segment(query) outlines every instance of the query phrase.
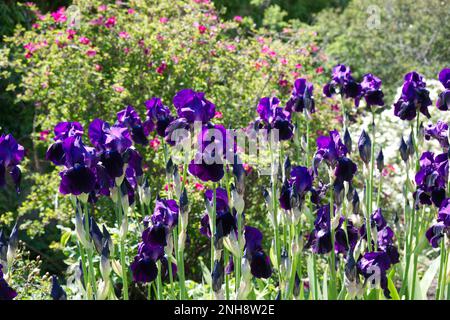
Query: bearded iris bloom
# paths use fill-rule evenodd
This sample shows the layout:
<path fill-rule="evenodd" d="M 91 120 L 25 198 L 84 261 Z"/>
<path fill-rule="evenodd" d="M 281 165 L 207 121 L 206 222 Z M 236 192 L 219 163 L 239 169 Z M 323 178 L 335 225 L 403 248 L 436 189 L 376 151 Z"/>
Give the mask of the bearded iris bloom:
<path fill-rule="evenodd" d="M 362 94 L 368 107 L 375 106 L 384 106 L 384 95 L 381 89 L 381 85 L 382 83 L 380 79 L 372 74 L 369 73 L 363 76 L 363 81 L 361 82 Z"/>
<path fill-rule="evenodd" d="M 161 98 L 154 97 L 149 100 L 145 101 L 145 106 L 147 110 L 147 118 L 144 124 L 145 129 L 147 134 L 148 134 L 154 130 L 156 130 L 156 133 L 161 137 L 165 138 L 165 132 L 170 123 L 175 119 L 171 114 L 170 109 L 162 103 Z"/>
<path fill-rule="evenodd" d="M 313 177 L 312 174 L 308 168 L 300 166 L 296 166 L 291 169 L 290 173 L 290 177 L 285 183 L 282 188 L 279 199 L 281 207 L 286 210 L 290 210 L 293 209 L 294 199 L 299 199 L 298 207 L 300 207 L 307 192 L 311 190 L 313 181 Z"/>
<path fill-rule="evenodd" d="M 439 209 L 438 213 L 437 222 L 432 225 L 426 232 L 426 236 L 431 246 L 435 248 L 439 247 L 439 243 L 445 234 L 449 234 L 450 228 L 450 198 L 445 198 L 442 202 Z"/>
<path fill-rule="evenodd" d="M 246 258 L 249 260 L 251 272 L 254 277 L 259 278 L 263 278 L 268 279 L 272 274 L 272 269 L 269 257 L 264 253 L 262 246 L 262 242 L 263 236 L 260 230 L 254 227 L 246 226 L 244 230 L 245 243 L 244 256 Z"/>
<path fill-rule="evenodd" d="M 350 182 L 357 170 L 357 166 L 353 161 L 346 157 L 347 153 L 348 153 L 347 148 L 342 141 L 337 130 L 333 131 L 330 131 L 329 136 L 319 136 L 317 140 L 317 150 L 314 156 L 314 165 L 313 163 L 314 172 L 317 176 L 318 165 L 323 161 L 325 161 L 329 167 L 334 168 L 334 174 L 337 181 L 342 183 L 344 181 Z"/>
<path fill-rule="evenodd" d="M 228 236 L 232 232 L 237 232 L 237 224 L 236 215 L 234 211 L 232 212 L 229 206 L 229 202 L 228 195 L 226 190 L 222 188 L 216 188 L 216 229 L 217 233 L 215 236 L 216 240 Z M 211 232 L 209 220 L 209 215 L 205 214 L 201 220 L 201 224 L 200 233 L 211 239 Z M 213 201 L 214 199 L 214 194 L 213 190 L 208 189 L 205 193 L 205 197 L 208 204 L 211 209 L 214 205 Z"/>
<path fill-rule="evenodd" d="M 52 162 L 57 166 L 64 165 L 65 161 L 65 154 L 63 148 L 63 141 L 67 138 L 74 136 L 75 137 L 81 137 L 84 132 L 82 125 L 78 122 L 60 122 L 55 126 L 54 131 L 55 136 L 54 138 L 55 142 L 48 148 L 46 155 L 46 159 Z"/>
<path fill-rule="evenodd" d="M 437 107 L 439 110 L 446 111 L 450 110 L 450 69 L 448 68 L 444 68 L 439 74 L 439 81 L 441 82 L 445 89 L 444 91 L 440 93 L 437 102 Z"/>
<path fill-rule="evenodd" d="M 398 101 L 394 105 L 394 114 L 403 120 L 413 120 L 416 116 L 418 111 L 425 115 L 429 119 L 430 115 L 428 111 L 428 107 L 432 104 L 431 100 L 429 96 L 429 92 L 426 88 L 426 84 L 423 80 L 423 76 L 414 71 L 405 75 L 404 82 L 401 95 Z"/>
<path fill-rule="evenodd" d="M 147 137 L 149 132 L 145 132 L 143 124 L 138 114 L 132 106 L 127 106 L 125 109 L 117 113 L 117 119 L 118 123 L 128 128 L 130 133 L 131 133 L 131 137 L 134 142 L 138 144 L 145 145 L 148 143 Z"/>
<path fill-rule="evenodd" d="M 314 230 L 310 233 L 306 247 L 311 248 L 314 253 L 323 254 L 329 253 L 332 249 L 330 206 L 329 204 L 319 207 L 317 212 L 317 216 L 314 222 Z M 348 250 L 354 248 L 358 239 L 358 230 L 352 225 L 351 221 L 347 221 L 347 230 L 342 229 L 345 217 L 340 217 L 337 225 L 335 228 L 335 245 L 334 250 L 338 253 L 346 254 Z"/>
<path fill-rule="evenodd" d="M 323 89 L 324 96 L 331 97 L 336 94 L 341 94 L 342 97 L 354 99 L 355 101 L 355 106 L 358 106 L 362 91 L 362 86 L 352 78 L 350 67 L 340 64 L 333 68 L 332 73 L 332 80 L 325 85 Z"/>
<path fill-rule="evenodd" d="M 280 100 L 275 97 L 265 97 L 260 100 L 257 109 L 259 116 L 255 123 L 256 125 L 269 131 L 269 132 L 274 129 L 278 129 L 278 137 L 280 141 L 288 140 L 292 138 L 294 131 L 294 127 L 291 121 L 291 117 L 289 111 L 280 107 Z"/>
<path fill-rule="evenodd" d="M 436 124 L 435 125 L 431 124 L 428 125 L 424 130 L 424 136 L 426 140 L 435 139 L 437 140 L 444 151 L 448 151 L 449 147 L 448 132 L 448 124 L 441 120 L 438 120 Z"/>
<path fill-rule="evenodd" d="M 420 164 L 420 169 L 415 176 L 415 180 L 417 187 L 414 197 L 416 201 L 416 205 L 420 203 L 421 204 L 429 205 L 433 204 L 439 207 L 444 199 L 445 197 L 445 189 L 448 177 L 448 157 L 446 153 L 443 153 L 435 156 L 433 152 L 424 152 L 421 157 L 419 162 Z"/>
<path fill-rule="evenodd" d="M 11 134 L 6 135 L 1 135 L 0 138 L 0 189 L 6 185 L 6 172 L 10 171 L 9 172 L 15 186 L 17 192 L 20 192 L 21 171 L 18 166 L 24 158 L 25 152 L 23 146 L 17 143 L 17 142 Z"/>
<path fill-rule="evenodd" d="M 138 247 L 138 253 L 131 264 L 131 269 L 134 281 L 146 283 L 153 281 L 157 277 L 158 269 L 156 264 L 158 260 L 164 265 L 168 265 L 168 261 L 164 256 L 164 250 L 168 243 L 171 231 L 178 224 L 179 208 L 175 200 L 169 199 L 158 199 L 156 202 L 154 212 L 150 219 L 147 219 L 147 227 L 142 234 L 142 241 Z M 172 265 L 172 269 L 176 274 L 176 266 Z M 151 226 L 148 226 L 149 220 L 151 220 Z M 166 271 L 168 270 L 166 266 Z"/>
<path fill-rule="evenodd" d="M 303 112 L 304 109 L 310 113 L 315 113 L 315 103 L 313 93 L 314 88 L 312 83 L 308 82 L 304 78 L 300 78 L 295 80 L 293 90 L 290 98 L 286 104 L 285 110 L 289 112 Z"/>
<path fill-rule="evenodd" d="M 173 99 L 173 103 L 177 111 L 179 117 L 186 119 L 188 123 L 193 123 L 196 121 L 200 121 L 205 124 L 209 122 L 215 115 L 215 105 L 210 101 L 205 98 L 205 94 L 202 92 L 197 92 L 191 89 L 183 89 L 176 93 Z"/>

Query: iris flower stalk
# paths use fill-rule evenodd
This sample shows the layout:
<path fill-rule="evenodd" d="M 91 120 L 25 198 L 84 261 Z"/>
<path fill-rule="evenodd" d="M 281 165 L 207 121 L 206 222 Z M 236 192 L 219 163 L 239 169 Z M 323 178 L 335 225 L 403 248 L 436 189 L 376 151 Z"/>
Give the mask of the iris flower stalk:
<path fill-rule="evenodd" d="M 334 201 L 334 193 L 332 189 L 329 196 L 330 214 L 330 222 L 331 226 L 330 230 L 331 234 L 331 248 L 329 260 L 330 274 L 330 279 L 329 288 L 328 299 L 333 300 L 337 299 L 337 288 L 336 267 L 335 244 L 335 231 L 333 226 L 333 222 L 335 218 Z M 331 169 L 329 172 L 330 177 L 330 181 L 333 181 L 334 175 Z"/>
<path fill-rule="evenodd" d="M 275 157 L 274 152 L 274 142 L 271 134 L 269 145 L 270 150 L 271 168 L 271 193 L 272 207 L 274 234 L 274 242 L 276 257 L 276 268 L 278 272 L 279 280 L 279 285 L 282 286 L 282 276 L 280 271 L 281 255 L 280 238 L 279 234 L 278 215 L 278 206 L 277 187 L 277 183 L 278 157 Z"/>
<path fill-rule="evenodd" d="M 123 288 L 122 287 L 123 300 L 129 300 L 128 285 L 128 274 L 127 272 L 128 268 L 126 263 L 125 250 L 125 242 L 126 240 L 127 226 L 125 226 L 127 217 L 126 218 L 127 213 L 123 210 L 122 201 L 122 195 L 117 199 L 116 206 L 116 215 L 118 224 L 120 241 L 119 240 L 120 252 L 120 261 L 121 265 Z M 118 192 L 121 192 L 120 187 Z"/>

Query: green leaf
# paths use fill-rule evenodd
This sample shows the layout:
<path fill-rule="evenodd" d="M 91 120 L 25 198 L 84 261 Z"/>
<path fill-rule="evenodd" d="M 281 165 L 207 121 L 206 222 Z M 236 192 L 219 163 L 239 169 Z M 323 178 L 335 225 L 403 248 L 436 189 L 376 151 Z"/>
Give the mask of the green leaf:
<path fill-rule="evenodd" d="M 439 268 L 440 256 L 439 256 L 434 260 L 433 260 L 424 274 L 423 278 L 420 282 L 421 292 L 422 297 L 425 298 L 433 280 L 435 277 L 437 273 Z"/>
<path fill-rule="evenodd" d="M 64 232 L 61 236 L 61 240 L 60 240 L 62 247 L 66 247 L 67 244 L 72 234 L 72 232 L 71 231 L 68 231 Z"/>
<path fill-rule="evenodd" d="M 392 300 L 400 300 L 400 297 L 392 279 L 395 274 L 395 270 L 393 268 L 392 270 L 389 274 L 388 278 L 388 289 L 389 289 Z"/>

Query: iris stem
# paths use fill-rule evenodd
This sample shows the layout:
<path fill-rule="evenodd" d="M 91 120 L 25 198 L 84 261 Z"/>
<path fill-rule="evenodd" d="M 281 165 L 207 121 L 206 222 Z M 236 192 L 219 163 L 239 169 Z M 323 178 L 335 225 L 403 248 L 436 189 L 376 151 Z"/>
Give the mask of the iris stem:
<path fill-rule="evenodd" d="M 331 277 L 329 285 L 330 290 L 328 298 L 331 300 L 335 300 L 337 297 L 336 286 L 337 288 L 336 269 L 335 244 L 335 231 L 333 226 L 334 216 L 334 194 L 332 189 L 330 195 L 329 201 L 330 223 L 331 242 L 330 261 L 330 277 Z M 332 179 L 332 173 L 330 173 L 330 182 Z"/>
<path fill-rule="evenodd" d="M 225 269 L 227 266 L 229 262 L 229 254 L 228 250 L 224 249 L 224 261 L 225 285 L 225 296 L 226 300 L 228 300 L 230 299 L 229 288 L 229 276 L 226 272 Z"/>
<path fill-rule="evenodd" d="M 279 280 L 279 286 L 281 289 L 282 283 L 282 279 L 280 267 L 281 258 L 279 238 L 278 214 L 277 201 L 277 182 L 277 177 L 278 165 L 274 162 L 277 158 L 274 157 L 273 151 L 273 141 L 270 141 L 269 148 L 270 148 L 271 166 L 271 195 L 273 216 L 274 234 L 274 242 L 277 262 L 276 260 L 276 268 L 278 272 Z"/>
<path fill-rule="evenodd" d="M 88 238 L 89 244 L 90 247 L 86 248 L 87 255 L 88 259 L 89 277 L 91 289 L 93 290 L 92 295 L 95 299 L 96 288 L 95 271 L 94 271 L 92 241 L 91 243 L 90 236 L 89 211 L 86 204 L 84 208 L 85 214 L 85 231 Z"/>
<path fill-rule="evenodd" d="M 120 235 L 120 259 L 122 271 L 122 278 L 123 286 L 122 291 L 124 300 L 128 300 L 129 299 L 128 290 L 128 277 L 126 261 L 125 250 L 125 244 L 126 234 L 122 234 L 124 235 Z M 121 205 L 119 203 L 117 210 L 118 208 L 118 226 L 119 230 L 121 229 L 124 217 L 126 213 L 122 211 Z"/>
<path fill-rule="evenodd" d="M 92 296 L 90 296 L 89 292 L 87 289 L 89 282 L 88 272 L 86 266 L 86 259 L 84 250 L 82 246 L 78 241 L 77 244 L 79 250 L 82 263 L 83 278 L 86 291 L 85 298 L 87 300 L 93 299 L 92 298 Z"/>
<path fill-rule="evenodd" d="M 212 282 L 213 280 L 214 263 L 215 257 L 215 247 L 214 243 L 216 232 L 216 185 L 214 182 L 213 189 L 213 209 L 211 213 L 210 221 L 211 237 L 211 260 L 210 264 L 211 268 L 210 267 L 211 279 L 211 299 L 214 299 L 214 294 Z"/>

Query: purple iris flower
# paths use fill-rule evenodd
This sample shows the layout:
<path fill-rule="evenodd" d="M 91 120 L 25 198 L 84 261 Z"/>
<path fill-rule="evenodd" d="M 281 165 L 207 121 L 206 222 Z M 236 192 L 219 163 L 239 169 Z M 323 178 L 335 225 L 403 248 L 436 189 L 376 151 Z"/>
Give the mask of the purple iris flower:
<path fill-rule="evenodd" d="M 165 140 L 169 145 L 173 146 L 181 142 L 183 139 L 188 138 L 189 134 L 189 132 L 191 129 L 191 124 L 184 118 L 177 118 L 179 119 L 172 120 L 168 125 L 165 130 L 164 134 Z"/>
<path fill-rule="evenodd" d="M 301 206 L 306 193 L 312 189 L 313 177 L 312 173 L 308 168 L 301 166 L 297 166 L 292 168 L 290 173 L 290 177 L 285 183 L 282 188 L 279 199 L 281 207 L 286 210 L 291 210 L 297 199 L 298 199 L 298 206 Z"/>
<path fill-rule="evenodd" d="M 106 122 L 99 119 L 95 119 L 90 124 L 88 132 L 89 138 L 93 146 L 99 151 L 112 150 L 122 153 L 128 148 L 132 146 L 132 141 L 131 137 L 127 128 L 123 126 L 118 124 L 111 126 Z"/>
<path fill-rule="evenodd" d="M 118 123 L 128 128 L 130 133 L 131 133 L 131 137 L 134 142 L 138 144 L 145 145 L 148 143 L 147 137 L 148 133 L 145 132 L 143 124 L 138 114 L 132 106 L 128 106 L 123 110 L 122 110 L 117 113 L 117 117 Z"/>
<path fill-rule="evenodd" d="M 4 268 L 3 267 L 0 263 L 0 301 L 3 300 L 12 300 L 17 296 L 17 292 L 9 286 L 5 279 L 4 280 L 4 275 L 2 269 Z"/>
<path fill-rule="evenodd" d="M 426 237 L 432 247 L 435 248 L 439 247 L 440 242 L 446 233 L 447 235 L 449 230 L 447 226 L 442 221 L 434 224 L 426 231 Z"/>
<path fill-rule="evenodd" d="M 303 112 L 303 110 L 307 110 L 310 113 L 315 113 L 315 102 L 313 96 L 313 83 L 307 82 L 305 78 L 300 78 L 295 80 L 293 90 L 291 96 L 286 105 L 285 111 L 291 112 Z"/>
<path fill-rule="evenodd" d="M 403 120 L 413 120 L 416 116 L 418 110 L 428 118 L 430 118 L 430 115 L 428 111 L 428 107 L 432 104 L 431 100 L 429 96 L 429 92 L 426 88 L 426 84 L 423 80 L 423 77 L 419 74 L 414 71 L 405 75 L 404 82 L 402 89 L 402 93 L 400 98 L 394 105 L 394 114 L 399 117 Z"/>
<path fill-rule="evenodd" d="M 333 68 L 332 75 L 332 80 L 325 85 L 323 89 L 324 96 L 331 97 L 339 92 L 343 97 L 355 99 L 355 105 L 358 106 L 362 91 L 362 86 L 352 78 L 350 67 L 340 64 Z"/>
<path fill-rule="evenodd" d="M 54 131 L 55 136 L 54 138 L 55 142 L 48 148 L 46 155 L 46 159 L 52 162 L 57 166 L 64 165 L 65 161 L 65 154 L 63 150 L 63 142 L 66 138 L 75 136 L 76 137 L 82 137 L 84 130 L 82 126 L 79 122 L 60 122 L 55 126 Z"/>
<path fill-rule="evenodd" d="M 194 123 L 196 121 L 200 121 L 203 123 L 208 123 L 215 115 L 215 105 L 210 101 L 205 98 L 205 94 L 202 92 L 197 92 L 191 89 L 183 89 L 176 93 L 173 99 L 173 103 L 178 113 L 179 117 L 184 118 L 190 123 Z"/>
<path fill-rule="evenodd" d="M 151 215 L 151 220 L 153 224 L 162 223 L 168 227 L 173 228 L 178 222 L 179 208 L 175 200 L 169 199 L 157 199 L 156 202 L 154 212 L 152 216 Z"/>
<path fill-rule="evenodd" d="M 439 74 L 439 80 L 445 88 L 445 90 L 441 93 L 439 95 L 437 102 L 437 108 L 440 110 L 445 111 L 450 110 L 450 69 L 448 68 L 444 68 Z"/>
<path fill-rule="evenodd" d="M 245 240 L 245 248 L 244 255 L 249 261 L 252 275 L 258 278 L 269 278 L 272 274 L 272 269 L 269 257 L 264 253 L 262 246 L 262 242 L 263 236 L 260 230 L 256 228 L 248 226 L 245 226 L 244 234 Z"/>
<path fill-rule="evenodd" d="M 390 292 L 387 285 L 387 278 L 386 273 L 390 268 L 393 263 L 387 253 L 383 251 L 378 251 L 376 252 L 369 252 L 365 253 L 361 259 L 357 263 L 358 271 L 367 279 L 372 278 L 379 281 L 379 285 L 383 290 L 386 297 L 390 298 Z"/>
<path fill-rule="evenodd" d="M 1 135 L 0 138 L 0 188 L 6 186 L 6 172 L 8 171 L 15 185 L 16 191 L 19 192 L 20 190 L 21 172 L 18 166 L 23 159 L 25 154 L 24 147 L 17 143 L 17 142 L 11 134 L 6 135 Z"/>
<path fill-rule="evenodd" d="M 256 120 L 256 124 L 265 129 L 269 131 L 273 129 L 278 129 L 278 137 L 280 141 L 288 140 L 292 138 L 294 131 L 294 127 L 291 121 L 290 114 L 291 113 L 279 106 L 280 102 L 279 98 L 273 97 L 265 97 L 260 100 L 257 109 L 260 118 Z"/>
<path fill-rule="evenodd" d="M 439 209 L 438 213 L 437 222 L 430 227 L 426 232 L 426 236 L 430 244 L 436 249 L 439 245 L 440 241 L 444 236 L 445 234 L 449 234 L 450 228 L 450 198 L 445 198 L 442 202 Z"/>
<path fill-rule="evenodd" d="M 147 118 L 144 125 L 147 134 L 151 133 L 156 127 L 156 133 L 161 137 L 165 137 L 165 132 L 170 123 L 175 119 L 171 114 L 170 109 L 162 103 L 161 98 L 154 97 L 149 100 L 145 101 L 145 106 L 147 110 Z"/>
<path fill-rule="evenodd" d="M 306 248 L 312 248 L 313 253 L 324 254 L 329 253 L 332 249 L 330 206 L 327 204 L 319 208 L 317 212 L 317 216 L 314 222 L 314 229 L 309 236 Z M 347 234 L 343 228 L 344 217 L 340 217 L 338 225 L 335 230 L 335 252 L 346 254 L 350 248 L 355 248 L 358 238 L 358 231 L 349 220 L 347 223 Z"/>
<path fill-rule="evenodd" d="M 178 222 L 179 208 L 175 200 L 158 199 L 156 202 L 154 211 L 151 217 L 152 225 L 143 231 L 142 235 L 143 241 L 147 244 L 151 246 L 161 246 L 163 247 L 167 245 L 167 240 L 169 236 L 172 229 L 176 226 Z"/>
<path fill-rule="evenodd" d="M 188 166 L 188 172 L 192 175 L 205 182 L 209 181 L 216 182 L 220 181 L 224 175 L 224 170 L 223 163 L 217 163 L 214 158 L 215 158 L 214 153 L 210 154 L 197 152 L 195 157 Z M 206 163 L 207 159 L 208 159 L 210 163 Z"/>
<path fill-rule="evenodd" d="M 449 147 L 448 132 L 448 124 L 441 120 L 438 120 L 436 124 L 435 125 L 431 124 L 428 125 L 424 130 L 424 136 L 426 140 L 430 140 L 432 138 L 436 139 L 444 150 L 444 151 L 448 151 Z"/>
<path fill-rule="evenodd" d="M 334 130 L 335 131 L 330 131 L 329 136 L 319 136 L 317 140 L 317 150 L 314 156 L 314 163 L 313 168 L 316 175 L 318 174 L 317 170 L 319 165 L 322 161 L 326 162 L 328 166 L 335 169 L 334 173 L 337 182 L 341 182 L 346 181 L 350 182 L 357 170 L 356 164 L 346 156 L 348 152 L 347 148 L 340 138 L 338 131 Z"/>
<path fill-rule="evenodd" d="M 384 106 L 384 95 L 381 89 L 381 85 L 382 83 L 380 79 L 372 74 L 369 73 L 363 76 L 363 81 L 361 82 L 362 94 L 366 102 L 367 106 Z"/>
<path fill-rule="evenodd" d="M 97 160 L 95 155 L 95 151 L 90 148 L 84 146 L 80 137 L 72 136 L 73 137 L 66 138 L 63 143 L 63 149 L 65 156 L 65 169 L 60 173 L 61 179 L 59 190 L 63 195 L 71 194 L 75 195 L 88 194 L 95 190 L 96 182 L 96 178 L 94 168 Z"/>
<path fill-rule="evenodd" d="M 219 239 L 228 235 L 232 232 L 237 232 L 237 226 L 236 215 L 234 211 L 232 212 L 229 206 L 227 191 L 222 188 L 216 188 L 216 229 L 217 231 L 216 238 Z M 211 234 L 209 219 L 209 215 L 205 214 L 201 220 L 201 224 L 200 233 L 210 238 Z M 213 190 L 208 189 L 205 193 L 205 197 L 208 202 L 210 207 L 212 208 L 214 204 L 213 201 L 214 197 Z"/>
<path fill-rule="evenodd" d="M 421 157 L 419 162 L 420 164 L 420 168 L 415 177 L 415 181 L 417 186 L 417 191 L 413 194 L 416 200 L 416 204 L 421 203 L 419 204 L 429 205 L 433 204 L 439 207 L 444 199 L 445 197 L 445 189 L 448 177 L 448 157 L 446 153 L 443 153 L 435 156 L 433 152 L 424 152 Z"/>
<path fill-rule="evenodd" d="M 156 262 L 164 257 L 164 248 L 161 246 L 153 246 L 144 242 L 140 242 L 138 248 L 138 252 L 130 266 L 132 273 L 134 282 L 149 283 L 156 279 L 158 272 Z"/>

